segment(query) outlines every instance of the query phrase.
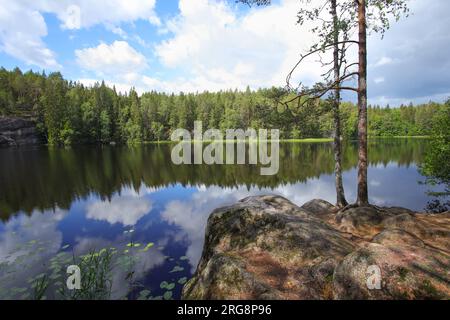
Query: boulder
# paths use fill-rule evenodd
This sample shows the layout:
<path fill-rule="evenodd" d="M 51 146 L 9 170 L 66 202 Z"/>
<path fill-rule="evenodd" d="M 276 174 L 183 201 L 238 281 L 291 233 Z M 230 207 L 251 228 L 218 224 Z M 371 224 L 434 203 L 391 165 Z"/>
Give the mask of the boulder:
<path fill-rule="evenodd" d="M 333 278 L 334 299 L 366 299 L 387 300 L 410 299 L 450 299 L 450 285 L 448 272 L 450 264 L 450 256 L 444 252 L 425 246 L 421 243 L 417 244 L 408 240 L 404 244 L 402 236 L 397 243 L 397 240 L 378 243 L 370 243 L 350 254 L 336 267 Z M 379 287 L 371 286 L 371 281 L 379 281 Z M 378 280 L 372 277 L 380 277 Z"/>
<path fill-rule="evenodd" d="M 309 212 L 278 196 L 248 197 L 231 206 L 215 210 L 208 219 L 204 249 L 196 273 L 183 289 L 183 297 L 187 299 L 325 299 L 330 298 L 333 271 L 338 262 L 355 249 L 355 245 L 341 236 L 340 232 L 332 228 Z"/>
<path fill-rule="evenodd" d="M 330 203 L 324 200 L 320 199 L 314 199 L 310 201 L 309 201 L 300 207 L 303 209 L 309 212 L 317 215 L 321 215 L 328 214 L 336 210 L 336 207 Z"/>
<path fill-rule="evenodd" d="M 233 205 L 217 209 L 209 216 L 202 256 L 193 277 L 183 286 L 183 299 L 448 299 L 450 295 L 450 282 L 449 278 L 450 256 L 448 251 L 450 224 L 450 214 L 431 215 L 414 213 L 404 208 L 352 208 L 336 214 L 334 206 L 322 200 L 312 200 L 300 208 L 281 196 L 268 195 L 246 198 Z M 374 289 L 368 285 L 374 266 L 380 273 L 380 287 Z M 322 219 L 331 215 L 333 219 Z"/>

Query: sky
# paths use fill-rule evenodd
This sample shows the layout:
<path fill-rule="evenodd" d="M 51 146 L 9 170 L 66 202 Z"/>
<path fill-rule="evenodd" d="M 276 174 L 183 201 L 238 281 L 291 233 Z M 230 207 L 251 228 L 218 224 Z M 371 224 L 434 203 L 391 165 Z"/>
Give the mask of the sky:
<path fill-rule="evenodd" d="M 152 90 L 170 92 L 194 92 L 267 87 L 285 85 L 287 74 L 302 54 L 307 51 L 314 39 L 307 27 L 301 27 L 296 23 L 299 0 L 274 0 L 271 6 L 250 8 L 232 0 L 0 0 L 0 65 L 8 69 L 18 67 L 25 70 L 61 72 L 65 78 L 91 85 L 101 80 L 123 92 L 134 86 L 139 93 Z M 368 45 L 368 85 L 369 103 L 396 106 L 402 104 L 446 100 L 450 94 L 450 0 L 409 0 L 412 16 L 393 24 L 383 39 L 377 34 L 370 35 Z M 314 61 L 310 61 L 301 67 L 295 75 L 295 80 L 310 85 L 320 80 L 323 69 Z M 346 95 L 346 100 L 354 100 L 354 96 Z"/>

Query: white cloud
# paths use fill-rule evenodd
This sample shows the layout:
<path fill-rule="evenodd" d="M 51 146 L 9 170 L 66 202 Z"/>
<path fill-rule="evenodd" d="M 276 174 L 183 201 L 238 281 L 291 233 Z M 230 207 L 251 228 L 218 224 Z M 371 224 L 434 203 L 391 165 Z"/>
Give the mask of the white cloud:
<path fill-rule="evenodd" d="M 378 84 L 382 83 L 386 80 L 385 79 L 384 77 L 376 77 L 374 80 L 375 83 Z"/>
<path fill-rule="evenodd" d="M 137 193 L 130 189 L 125 189 L 118 195 L 113 196 L 110 201 L 98 201 L 88 204 L 86 210 L 86 216 L 91 219 L 106 221 L 111 224 L 120 223 L 125 226 L 133 226 L 144 216 L 152 211 L 152 203 L 150 199 L 145 198 L 141 192 Z M 147 194 L 152 191 L 148 190 L 144 192 Z"/>
<path fill-rule="evenodd" d="M 36 65 L 45 68 L 54 68 L 59 69 L 61 66 L 57 63 L 55 53 L 48 49 L 42 40 L 47 34 L 47 27 L 43 16 L 37 11 L 24 9 L 19 2 L 0 0 L 0 51 L 4 52 L 9 55 L 23 61 L 29 65 Z"/>
<path fill-rule="evenodd" d="M 77 59 L 77 63 L 83 68 L 90 71 L 93 71 L 100 75 L 114 75 L 121 74 L 125 80 L 135 80 L 134 76 L 136 72 L 140 71 L 146 68 L 147 64 L 145 56 L 138 52 L 125 41 L 116 41 L 109 45 L 102 43 L 96 47 L 77 50 L 75 52 Z"/>
<path fill-rule="evenodd" d="M 52 1 L 39 0 L 35 1 L 26 1 L 28 6 L 33 6 L 39 10 L 47 12 L 55 13 L 61 22 L 61 27 L 65 29 L 74 29 L 87 28 L 99 24 L 117 26 L 123 23 L 127 23 L 142 19 L 150 22 L 155 25 L 160 25 L 160 21 L 154 10 L 156 0 L 98 0 L 94 1 L 90 0 L 74 0 Z"/>
<path fill-rule="evenodd" d="M 392 60 L 394 59 L 384 56 L 382 57 L 376 62 L 374 66 L 377 67 L 388 65 L 393 63 L 394 61 Z"/>
<path fill-rule="evenodd" d="M 275 85 L 279 86 L 284 84 L 285 77 L 297 60 L 302 49 L 306 49 L 311 41 L 311 34 L 300 29 L 296 22 L 296 13 L 299 4 L 294 0 L 283 0 L 281 4 L 255 9 L 244 15 L 239 15 L 227 2 L 207 0 L 179 0 L 180 14 L 165 23 L 163 31 L 171 35 L 168 39 L 155 46 L 157 56 L 166 67 L 181 69 L 187 74 L 186 79 L 177 79 L 168 83 L 160 83 L 164 87 L 177 87 L 180 83 L 183 89 L 195 88 L 195 90 L 215 90 L 233 88 L 244 88 L 248 85 L 254 88 Z M 312 63 L 303 65 L 301 77 L 309 83 L 317 79 L 320 72 Z"/>
<path fill-rule="evenodd" d="M 5 53 L 28 64 L 51 69 L 62 69 L 61 65 L 57 62 L 55 53 L 47 47 L 43 39 L 47 34 L 47 26 L 42 13 L 55 14 L 60 21 L 62 29 L 74 30 L 91 27 L 100 24 L 112 32 L 125 34 L 119 26 L 123 23 L 131 23 L 137 20 L 145 20 L 158 27 L 161 23 L 154 10 L 156 0 L 98 0 L 94 1 L 88 0 L 63 0 L 59 1 L 35 0 L 18 0 L 12 1 L 0 0 L 0 50 Z"/>

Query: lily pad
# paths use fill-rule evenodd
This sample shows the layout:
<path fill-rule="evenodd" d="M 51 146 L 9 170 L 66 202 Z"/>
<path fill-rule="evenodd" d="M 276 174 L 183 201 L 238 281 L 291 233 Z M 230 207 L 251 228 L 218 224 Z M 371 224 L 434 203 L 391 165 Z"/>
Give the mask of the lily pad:
<path fill-rule="evenodd" d="M 166 287 L 167 290 L 171 290 L 174 289 L 175 285 L 175 283 L 169 283 Z"/>
<path fill-rule="evenodd" d="M 183 277 L 179 279 L 178 282 L 179 284 L 184 285 L 187 281 L 187 277 Z"/>
<path fill-rule="evenodd" d="M 184 268 L 177 265 L 178 266 L 176 266 L 169 272 L 171 273 L 180 272 L 184 270 Z"/>
<path fill-rule="evenodd" d="M 142 290 L 139 294 L 139 297 L 147 298 L 150 294 L 150 291 L 146 289 Z"/>
<path fill-rule="evenodd" d="M 161 281 L 160 288 L 163 289 L 167 289 L 169 291 L 173 289 L 174 289 L 175 285 L 175 283 L 168 283 L 167 281 L 163 281 L 162 283 Z"/>
<path fill-rule="evenodd" d="M 166 291 L 163 296 L 163 297 L 165 300 L 169 300 L 171 299 L 173 294 L 172 291 Z"/>
<path fill-rule="evenodd" d="M 142 245 L 139 243 L 133 243 L 131 242 L 129 243 L 125 246 L 130 247 L 138 247 Z"/>
<path fill-rule="evenodd" d="M 150 248 L 154 246 L 154 243 L 151 242 L 147 244 L 144 248 L 139 251 L 143 252 L 147 252 Z"/>

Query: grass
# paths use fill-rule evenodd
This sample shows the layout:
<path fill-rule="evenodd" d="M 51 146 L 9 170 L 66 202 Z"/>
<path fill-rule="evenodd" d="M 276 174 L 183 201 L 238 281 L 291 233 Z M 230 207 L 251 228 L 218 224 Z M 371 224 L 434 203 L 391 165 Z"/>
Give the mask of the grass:
<path fill-rule="evenodd" d="M 369 136 L 369 139 L 381 139 L 379 138 L 386 139 L 392 139 L 390 138 L 397 139 L 403 139 L 407 138 L 416 139 L 430 139 L 430 136 Z"/>
<path fill-rule="evenodd" d="M 121 299 L 158 300 L 160 299 L 169 300 L 173 299 L 173 294 L 175 286 L 183 286 L 187 281 L 188 277 L 181 277 L 177 280 L 171 275 L 171 281 L 163 281 L 160 288 L 165 290 L 161 296 L 152 296 L 150 291 L 141 283 L 135 280 L 136 263 L 138 258 L 127 251 L 134 249 L 145 253 L 149 248 L 153 247 L 153 243 L 150 243 L 142 249 L 135 243 L 131 242 L 131 246 L 126 245 L 127 254 L 122 249 L 110 248 L 105 248 L 98 251 L 93 249 L 88 253 L 84 255 L 70 257 L 70 253 L 66 252 L 61 252 L 56 256 L 50 260 L 51 264 L 50 268 L 45 272 L 34 277 L 29 280 L 30 288 L 15 288 L 14 294 L 22 294 L 31 289 L 29 295 L 20 299 L 45 300 L 102 300 L 119 299 L 113 295 L 113 276 L 115 272 L 122 271 L 118 274 L 125 272 L 124 279 L 128 287 L 125 295 L 118 298 Z M 66 285 L 67 276 L 66 271 L 66 265 L 76 265 L 80 268 L 81 280 L 80 289 L 76 290 L 69 290 Z M 185 270 L 177 264 L 169 273 L 171 274 Z M 138 294 L 135 291 L 141 288 Z M 185 260 L 180 258 L 181 261 Z"/>
<path fill-rule="evenodd" d="M 315 143 L 332 142 L 333 140 L 333 138 L 306 138 L 304 139 L 284 139 L 280 140 L 280 142 L 299 143 Z"/>
<path fill-rule="evenodd" d="M 79 257 L 73 257 L 73 264 L 79 266 L 81 273 L 81 288 L 78 290 L 68 290 L 64 282 L 56 291 L 59 295 L 59 299 L 68 300 L 103 300 L 110 299 L 111 295 L 112 279 L 112 258 L 115 253 L 115 250 L 107 249 L 103 249 L 97 252 L 94 249 L 87 254 Z M 33 286 L 35 287 L 34 300 L 40 300 L 45 299 L 45 293 L 52 284 L 50 278 L 46 276 L 37 279 Z"/>

